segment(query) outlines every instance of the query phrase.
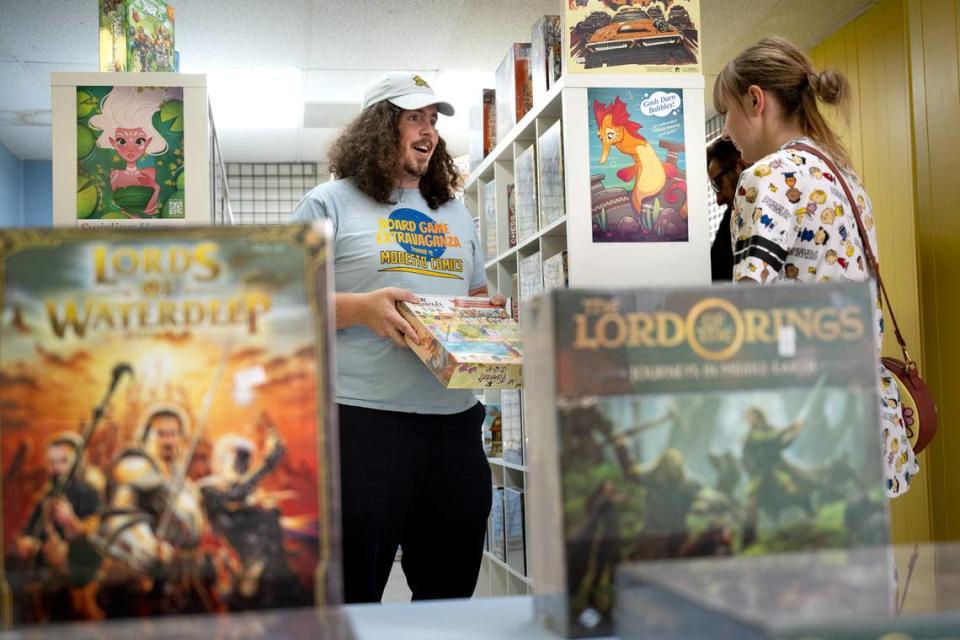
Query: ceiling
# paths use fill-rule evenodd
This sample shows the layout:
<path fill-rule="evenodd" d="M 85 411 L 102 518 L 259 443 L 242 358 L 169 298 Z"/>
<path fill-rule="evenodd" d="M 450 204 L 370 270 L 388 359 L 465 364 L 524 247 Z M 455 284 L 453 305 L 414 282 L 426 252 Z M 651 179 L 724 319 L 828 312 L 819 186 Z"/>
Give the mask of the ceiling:
<path fill-rule="evenodd" d="M 175 35 L 183 72 L 221 73 L 230 70 L 294 69 L 301 71 L 303 100 L 310 104 L 306 126 L 283 129 L 217 127 L 222 149 L 226 161 L 323 161 L 326 147 L 347 115 L 356 110 L 366 84 L 386 70 L 418 71 L 458 109 L 455 118 L 441 120 L 441 132 L 455 155 L 468 152 L 468 113 L 483 86 L 493 86 L 493 73 L 511 42 L 529 40 L 531 27 L 540 15 L 561 12 L 563 0 L 230 0 L 171 0 L 176 10 Z M 49 72 L 98 70 L 97 0 L 0 0 L 0 143 L 22 160 L 43 160 L 51 157 Z M 805 47 L 812 47 L 876 2 L 868 0 L 701 0 L 703 59 L 709 97 L 713 75 L 739 51 L 764 35 L 780 34 Z M 222 107 L 211 83 L 215 123 Z"/>

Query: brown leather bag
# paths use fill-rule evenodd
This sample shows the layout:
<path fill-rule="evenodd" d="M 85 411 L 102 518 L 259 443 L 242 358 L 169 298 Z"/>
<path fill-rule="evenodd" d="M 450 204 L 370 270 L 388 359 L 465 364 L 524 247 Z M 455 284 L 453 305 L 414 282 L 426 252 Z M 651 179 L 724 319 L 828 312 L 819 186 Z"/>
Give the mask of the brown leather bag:
<path fill-rule="evenodd" d="M 918 454 L 927 446 L 936 434 L 937 424 L 937 410 L 935 401 L 929 388 L 920 375 L 916 363 L 910 358 L 905 341 L 901 333 L 881 277 L 878 263 L 874 254 L 861 218 L 861 212 L 841 172 L 832 160 L 818 149 L 803 143 L 794 143 L 789 148 L 804 151 L 820 158 L 831 170 L 842 188 L 853 211 L 867 262 L 874 275 L 893 324 L 896 339 L 903 353 L 903 360 L 885 356 L 880 360 L 897 382 L 899 388 L 905 426 L 908 436 L 913 442 L 914 452 Z"/>

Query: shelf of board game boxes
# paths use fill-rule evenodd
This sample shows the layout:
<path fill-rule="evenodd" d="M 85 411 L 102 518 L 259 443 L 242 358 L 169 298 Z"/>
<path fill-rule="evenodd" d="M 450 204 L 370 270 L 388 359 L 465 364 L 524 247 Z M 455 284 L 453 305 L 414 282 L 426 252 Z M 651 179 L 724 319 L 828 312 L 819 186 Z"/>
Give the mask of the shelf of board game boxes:
<path fill-rule="evenodd" d="M 657 74 L 613 74 L 602 77 L 560 78 L 474 168 L 464 186 L 463 200 L 476 224 L 486 258 L 485 265 L 489 294 L 507 296 L 512 316 L 519 321 L 526 303 L 539 294 L 569 286 L 568 248 L 589 283 L 602 282 L 588 263 L 601 257 L 583 236 L 580 220 L 570 219 L 566 212 L 582 209 L 584 198 L 589 202 L 591 182 L 583 161 L 588 155 L 588 89 L 599 87 L 669 87 L 702 92 L 702 78 Z M 480 397 L 489 410 L 484 436 L 493 484 L 493 505 L 490 516 L 483 567 L 477 593 L 481 595 L 523 594 L 533 591 L 528 562 L 526 502 L 528 481 L 526 426 L 522 390 L 487 391 Z M 499 439 L 492 432 L 491 408 L 497 415 Z"/>
<path fill-rule="evenodd" d="M 524 459 L 525 451 L 521 414 L 521 393 L 518 389 L 484 390 L 482 399 L 487 412 L 483 428 L 483 441 L 491 471 L 492 506 L 488 519 L 487 538 L 485 542 L 484 558 L 477 590 L 477 595 L 525 595 L 532 591 L 532 580 L 529 576 L 526 543 L 527 520 L 524 505 L 528 474 Z"/>

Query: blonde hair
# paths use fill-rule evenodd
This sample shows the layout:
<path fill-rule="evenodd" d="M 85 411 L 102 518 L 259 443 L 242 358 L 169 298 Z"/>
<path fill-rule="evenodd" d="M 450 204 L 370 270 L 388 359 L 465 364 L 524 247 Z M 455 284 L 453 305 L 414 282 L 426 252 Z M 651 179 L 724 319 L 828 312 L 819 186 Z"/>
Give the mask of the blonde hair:
<path fill-rule="evenodd" d="M 715 82 L 713 95 L 714 105 L 718 113 L 726 113 L 728 105 L 739 104 L 739 99 L 746 94 L 751 85 L 756 85 L 766 92 L 773 94 L 783 109 L 786 118 L 795 118 L 807 136 L 814 140 L 842 166 L 850 168 L 848 153 L 819 110 L 817 100 L 840 108 L 844 117 L 848 116 L 850 86 L 846 78 L 838 71 L 831 69 L 817 71 L 808 57 L 789 41 L 778 37 L 768 37 L 751 46 L 725 65 Z"/>
<path fill-rule="evenodd" d="M 92 116 L 89 121 L 91 127 L 102 131 L 97 140 L 97 146 L 106 149 L 112 148 L 108 138 L 114 136 L 117 128 L 131 129 L 141 128 L 151 140 L 145 153 L 155 155 L 163 154 L 168 146 L 166 141 L 152 124 L 153 115 L 159 110 L 165 98 L 166 89 L 161 87 L 140 87 L 116 86 L 105 98 L 101 107 L 102 113 Z"/>

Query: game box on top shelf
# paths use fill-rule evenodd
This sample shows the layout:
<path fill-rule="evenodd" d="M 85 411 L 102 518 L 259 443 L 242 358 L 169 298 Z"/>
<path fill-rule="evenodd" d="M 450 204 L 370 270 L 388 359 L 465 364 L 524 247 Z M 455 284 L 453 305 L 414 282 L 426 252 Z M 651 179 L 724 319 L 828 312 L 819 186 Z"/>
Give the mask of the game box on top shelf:
<path fill-rule="evenodd" d="M 533 105 L 539 105 L 549 90 L 562 75 L 562 46 L 561 19 L 559 15 L 547 15 L 541 17 L 533 26 L 531 36 L 531 70 L 533 101 Z"/>
<path fill-rule="evenodd" d="M 565 209 L 563 175 L 563 151 L 561 129 L 563 124 L 558 121 L 541 134 L 537 143 L 537 166 L 540 227 L 545 227 L 563 218 L 565 214 Z"/>
<path fill-rule="evenodd" d="M 496 145 L 496 106 L 494 89 L 482 89 L 482 99 L 478 104 L 474 104 L 470 112 L 470 132 L 469 167 L 472 172 L 493 149 Z"/>
<path fill-rule="evenodd" d="M 533 106 L 531 73 L 530 66 L 530 43 L 513 43 L 496 71 L 495 83 L 496 118 L 497 126 L 496 141 L 503 141 L 513 128 Z"/>
<path fill-rule="evenodd" d="M 175 72 L 174 32 L 175 14 L 173 7 L 159 0 L 99 0 L 99 19 L 100 57 L 99 71 L 104 72 Z"/>

